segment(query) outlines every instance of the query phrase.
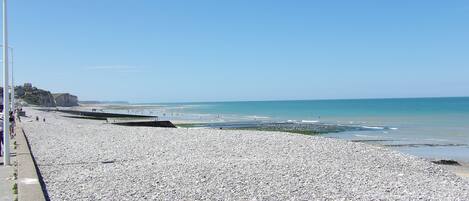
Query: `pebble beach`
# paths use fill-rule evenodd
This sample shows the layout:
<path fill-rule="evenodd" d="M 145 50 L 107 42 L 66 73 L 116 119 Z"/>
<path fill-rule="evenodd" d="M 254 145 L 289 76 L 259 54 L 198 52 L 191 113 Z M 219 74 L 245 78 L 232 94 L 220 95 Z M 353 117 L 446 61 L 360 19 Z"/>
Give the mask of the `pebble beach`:
<path fill-rule="evenodd" d="M 27 117 L 23 117 L 20 124 L 29 140 L 30 146 L 47 189 L 47 193 L 51 200 L 469 200 L 469 181 L 454 174 L 443 167 L 433 164 L 427 160 L 393 151 L 382 147 L 336 139 L 280 132 L 207 129 L 131 127 L 108 124 L 104 121 L 70 118 L 64 117 L 62 113 L 54 112 L 43 112 L 30 108 L 26 108 Z M 36 116 L 40 117 L 41 121 L 35 121 Z"/>

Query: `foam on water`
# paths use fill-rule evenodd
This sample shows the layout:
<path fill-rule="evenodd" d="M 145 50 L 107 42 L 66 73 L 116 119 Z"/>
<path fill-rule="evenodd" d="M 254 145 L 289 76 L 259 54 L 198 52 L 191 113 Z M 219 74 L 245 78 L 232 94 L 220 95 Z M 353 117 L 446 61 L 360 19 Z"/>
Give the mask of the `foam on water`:
<path fill-rule="evenodd" d="M 319 121 L 317 120 L 301 120 L 301 123 L 319 123 Z"/>
<path fill-rule="evenodd" d="M 367 135 L 355 134 L 354 136 L 358 137 L 371 138 L 379 138 L 380 136 Z"/>
<path fill-rule="evenodd" d="M 384 130 L 385 128 L 385 127 L 371 126 L 361 126 L 362 128 L 376 130 Z"/>

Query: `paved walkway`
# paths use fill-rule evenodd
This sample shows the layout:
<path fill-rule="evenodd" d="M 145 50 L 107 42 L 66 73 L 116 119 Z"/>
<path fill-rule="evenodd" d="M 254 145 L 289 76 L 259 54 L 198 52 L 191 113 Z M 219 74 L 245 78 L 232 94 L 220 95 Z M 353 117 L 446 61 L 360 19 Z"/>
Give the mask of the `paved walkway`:
<path fill-rule="evenodd" d="M 3 157 L 0 157 L 0 201 L 11 201 L 15 200 L 16 196 L 13 192 L 13 187 L 16 182 L 15 178 L 14 177 L 14 171 L 16 167 L 12 164 L 16 164 L 16 150 L 14 149 L 13 142 L 15 141 L 14 139 L 10 141 L 11 143 L 11 150 L 10 148 L 11 155 L 10 160 L 11 158 L 11 165 L 9 166 L 4 166 L 3 163 L 4 160 Z"/>
<path fill-rule="evenodd" d="M 3 157 L 0 157 L 0 201 L 11 201 L 15 200 L 30 201 L 42 201 L 46 199 L 42 190 L 36 169 L 35 164 L 28 146 L 27 140 L 25 137 L 23 129 L 19 126 L 15 128 L 17 132 L 15 138 L 10 140 L 11 161 L 10 166 L 3 166 Z M 16 183 L 16 192 L 14 192 L 13 188 Z"/>

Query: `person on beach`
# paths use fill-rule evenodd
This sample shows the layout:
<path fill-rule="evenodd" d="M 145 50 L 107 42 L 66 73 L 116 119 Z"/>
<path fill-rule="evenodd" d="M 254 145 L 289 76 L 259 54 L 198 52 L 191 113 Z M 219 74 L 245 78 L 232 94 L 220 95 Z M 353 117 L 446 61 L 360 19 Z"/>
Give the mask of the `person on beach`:
<path fill-rule="evenodd" d="M 13 111 L 10 111 L 10 115 L 9 119 L 10 125 L 10 137 L 12 138 L 16 135 L 14 135 L 15 133 L 15 129 L 14 131 L 15 125 L 15 119 Z"/>
<path fill-rule="evenodd" d="M 43 122 L 46 122 L 45 116 L 43 119 Z"/>
<path fill-rule="evenodd" d="M 39 117 L 37 115 L 36 117 L 36 121 L 39 121 Z"/>
<path fill-rule="evenodd" d="M 3 154 L 2 145 L 3 147 L 3 131 L 4 130 L 0 131 L 0 138 L 1 136 L 0 143 L 0 156 L 4 155 Z"/>
<path fill-rule="evenodd" d="M 3 127 L 0 127 L 0 156 L 4 155 L 3 154 L 2 145 L 3 147 Z M 3 124 L 3 120 L 0 119 L 0 122 L 2 126 Z"/>

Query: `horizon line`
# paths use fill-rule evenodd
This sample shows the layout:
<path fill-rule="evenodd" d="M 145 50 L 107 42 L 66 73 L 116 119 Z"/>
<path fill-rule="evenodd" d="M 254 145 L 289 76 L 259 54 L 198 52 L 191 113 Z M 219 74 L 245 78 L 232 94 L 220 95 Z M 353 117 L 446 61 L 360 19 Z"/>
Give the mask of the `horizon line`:
<path fill-rule="evenodd" d="M 182 101 L 166 102 L 168 101 L 162 102 L 143 102 L 121 101 L 111 101 L 101 100 L 103 101 L 97 100 L 89 100 L 77 101 L 80 102 L 98 102 L 102 103 L 109 102 L 123 102 L 129 104 L 164 104 L 171 103 L 169 104 L 197 103 L 218 103 L 241 102 L 271 102 L 294 101 L 329 101 L 352 100 L 372 100 L 407 99 L 429 99 L 452 98 L 469 98 L 469 96 L 424 96 L 422 97 L 389 97 L 379 98 L 375 97 L 371 98 L 326 98 L 320 99 L 322 98 L 316 99 L 277 99 L 255 100 L 228 100 L 222 101 L 224 100 L 214 101 Z"/>

